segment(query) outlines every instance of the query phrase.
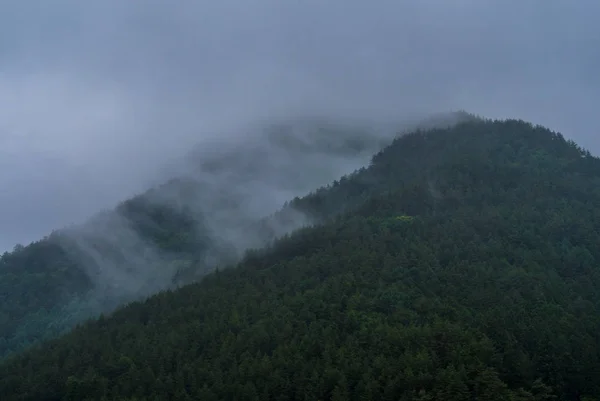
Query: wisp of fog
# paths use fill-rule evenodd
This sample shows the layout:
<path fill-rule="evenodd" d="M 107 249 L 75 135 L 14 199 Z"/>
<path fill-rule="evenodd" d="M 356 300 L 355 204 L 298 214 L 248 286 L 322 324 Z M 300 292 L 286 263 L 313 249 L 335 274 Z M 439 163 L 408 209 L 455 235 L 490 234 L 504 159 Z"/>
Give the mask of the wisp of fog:
<path fill-rule="evenodd" d="M 271 240 L 302 226 L 316 222 L 287 206 L 287 220 L 267 219 L 288 201 L 329 183 L 368 164 L 372 155 L 391 142 L 401 128 L 408 129 L 409 124 L 394 128 L 354 123 L 350 126 L 325 119 L 305 118 L 252 126 L 243 137 L 222 137 L 218 140 L 204 142 L 170 167 L 169 181 L 137 196 L 145 201 L 134 210 L 143 216 L 134 217 L 119 210 L 101 212 L 85 223 L 60 230 L 52 236 L 86 272 L 92 281 L 97 294 L 103 298 L 132 299 L 170 286 L 182 263 L 188 268 L 190 263 L 180 260 L 182 255 L 161 248 L 144 236 L 149 224 L 158 225 L 148 216 L 147 205 L 162 207 L 166 210 L 188 214 L 193 222 L 195 232 L 200 234 L 194 268 L 197 277 L 213 268 L 236 260 L 249 248 L 264 246 Z M 260 231 L 258 224 L 260 220 L 270 225 L 269 235 Z M 450 114 L 444 123 L 452 124 L 454 116 Z M 135 229 L 141 217 L 144 230 Z"/>

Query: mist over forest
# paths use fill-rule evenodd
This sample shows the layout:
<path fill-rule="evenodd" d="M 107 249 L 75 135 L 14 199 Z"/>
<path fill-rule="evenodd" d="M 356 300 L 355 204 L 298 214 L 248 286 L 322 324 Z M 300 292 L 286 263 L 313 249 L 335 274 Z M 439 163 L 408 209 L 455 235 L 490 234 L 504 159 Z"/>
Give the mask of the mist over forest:
<path fill-rule="evenodd" d="M 240 140 L 224 138 L 197 146 L 171 172 L 172 176 L 168 181 L 119 204 L 115 210 L 107 210 L 94 216 L 89 221 L 56 231 L 50 237 L 86 272 L 98 294 L 112 305 L 111 297 L 118 299 L 135 299 L 170 286 L 181 269 L 187 266 L 186 258 L 192 253 L 202 268 L 196 278 L 215 267 L 236 261 L 248 249 L 261 247 L 278 237 L 301 227 L 319 222 L 288 205 L 292 199 L 305 195 L 317 188 L 326 186 L 340 178 L 368 165 L 373 155 L 391 143 L 395 137 L 418 127 L 448 126 L 469 118 L 466 113 L 446 113 L 417 122 L 407 122 L 393 126 L 374 126 L 354 121 L 350 125 L 323 118 L 308 118 L 292 119 L 255 127 Z M 169 234 L 183 230 L 188 234 L 188 247 L 170 247 L 168 242 L 179 242 L 180 238 L 170 239 Z M 274 214 L 282 209 L 286 218 L 275 218 Z"/>

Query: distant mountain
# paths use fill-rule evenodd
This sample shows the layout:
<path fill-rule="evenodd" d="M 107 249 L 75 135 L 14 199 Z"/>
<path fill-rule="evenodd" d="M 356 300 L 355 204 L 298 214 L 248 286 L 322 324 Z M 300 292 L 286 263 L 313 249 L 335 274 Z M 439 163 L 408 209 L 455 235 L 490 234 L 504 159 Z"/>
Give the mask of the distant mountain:
<path fill-rule="evenodd" d="M 228 136 L 219 141 L 201 144 L 182 160 L 176 178 L 122 203 L 114 210 L 102 212 L 83 224 L 58 230 L 42 240 L 24 247 L 20 245 L 0 258 L 0 357 L 25 348 L 41 340 L 54 337 L 86 319 L 111 310 L 119 305 L 198 278 L 218 265 L 235 262 L 248 247 L 260 247 L 278 236 L 310 222 L 301 214 L 287 212 L 285 219 L 265 219 L 293 197 L 304 194 L 367 163 L 371 155 L 391 142 L 398 128 L 353 123 L 349 125 L 322 118 L 303 118 L 275 122 L 252 128 L 244 135 Z M 432 123 L 447 125 L 470 116 L 452 112 Z"/>
<path fill-rule="evenodd" d="M 264 236 L 296 215 L 314 224 L 284 235 L 267 246 L 246 252 L 240 263 L 206 275 L 199 283 L 161 293 L 84 324 L 67 335 L 34 348 L 0 365 L 0 392 L 5 400 L 259 400 L 552 400 L 592 400 L 600 398 L 600 277 L 600 160 L 556 132 L 517 120 L 495 121 L 471 118 L 452 127 L 420 130 L 399 137 L 373 157 L 370 164 L 306 196 L 292 199 L 280 211 L 256 223 Z"/>

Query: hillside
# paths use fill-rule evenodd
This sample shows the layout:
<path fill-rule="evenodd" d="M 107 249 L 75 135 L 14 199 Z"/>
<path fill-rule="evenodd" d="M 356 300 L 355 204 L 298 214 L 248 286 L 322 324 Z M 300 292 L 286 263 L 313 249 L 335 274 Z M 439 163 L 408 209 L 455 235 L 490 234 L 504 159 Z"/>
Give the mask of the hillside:
<path fill-rule="evenodd" d="M 119 305 L 177 285 L 196 280 L 219 264 L 236 262 L 247 247 L 260 247 L 274 238 L 307 223 L 304 215 L 289 212 L 270 217 L 285 201 L 308 192 L 367 163 L 372 154 L 391 142 L 396 131 L 387 127 L 374 127 L 368 124 L 345 124 L 324 118 L 304 118 L 280 121 L 249 128 L 245 135 L 229 135 L 220 140 L 201 144 L 179 163 L 172 180 L 122 203 L 113 210 L 102 212 L 83 224 L 57 230 L 46 238 L 26 246 L 19 245 L 0 257 L 0 358 L 62 333 L 85 319 L 110 311 Z M 450 113 L 411 125 L 446 125 L 470 117 L 464 113 Z"/>
<path fill-rule="evenodd" d="M 86 318 L 111 310 L 118 305 L 172 286 L 183 277 L 197 278 L 219 261 L 227 263 L 236 259 L 246 245 L 234 240 L 230 233 L 274 212 L 291 195 L 304 193 L 339 176 L 341 170 L 362 165 L 375 152 L 391 141 L 391 134 L 374 135 L 363 130 L 343 131 L 333 123 L 324 127 L 308 122 L 300 129 L 289 128 L 248 134 L 244 142 L 239 138 L 234 142 L 220 141 L 205 149 L 199 148 L 190 153 L 177 178 L 122 203 L 113 210 L 102 212 L 83 224 L 58 230 L 44 239 L 24 247 L 20 245 L 0 257 L 0 357 L 61 333 Z M 314 145 L 301 154 L 282 139 Z M 320 174 L 304 175 L 293 174 L 292 167 L 300 170 L 319 169 Z M 252 196 L 259 207 L 250 208 L 244 199 Z M 272 172 L 266 164 L 267 160 L 278 164 L 279 169 Z M 272 199 L 277 192 L 286 199 Z M 282 230 L 297 228 L 293 225 Z M 250 245 L 260 245 L 260 240 Z"/>
<path fill-rule="evenodd" d="M 450 128 L 419 131 L 401 137 L 373 157 L 370 165 L 302 198 L 292 199 L 276 217 L 295 212 L 321 224 L 303 228 L 263 249 L 249 251 L 239 264 L 210 273 L 198 283 L 167 291 L 80 326 L 67 335 L 34 348 L 0 365 L 0 391 L 3 400 L 299 400 L 566 400 L 600 400 L 600 299 L 598 292 L 600 281 L 600 160 L 554 132 L 518 120 L 494 121 L 474 120 Z"/>

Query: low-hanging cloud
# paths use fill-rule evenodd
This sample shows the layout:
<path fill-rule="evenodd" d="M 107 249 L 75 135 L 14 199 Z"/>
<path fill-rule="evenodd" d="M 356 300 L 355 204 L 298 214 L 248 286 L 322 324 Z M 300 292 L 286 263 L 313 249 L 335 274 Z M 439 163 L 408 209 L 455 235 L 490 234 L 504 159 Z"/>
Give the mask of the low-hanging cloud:
<path fill-rule="evenodd" d="M 377 120 L 398 120 L 415 115 L 460 108 L 489 117 L 519 117 L 557 129 L 597 153 L 600 145 L 595 135 L 595 106 L 600 102 L 600 56 L 597 50 L 600 33 L 595 16 L 600 15 L 600 3 L 590 0 L 571 2 L 551 0 L 525 2 L 511 1 L 364 1 L 352 0 L 256 1 L 226 0 L 217 2 L 152 0 L 143 2 L 58 0 L 51 2 L 4 2 L 0 8 L 0 209 L 0 246 L 8 250 L 14 243 L 34 240 L 54 228 L 75 222 L 167 178 L 170 166 L 192 147 L 219 136 L 242 137 L 253 122 L 304 114 L 316 114 Z"/>
<path fill-rule="evenodd" d="M 116 210 L 99 213 L 87 222 L 55 232 L 49 239 L 59 245 L 71 261 L 86 272 L 91 285 L 85 299 L 87 304 L 105 306 L 90 310 L 108 310 L 121 302 L 132 300 L 176 284 L 182 284 L 198 278 L 208 271 L 237 261 L 247 249 L 265 246 L 276 238 L 293 230 L 318 221 L 290 205 L 280 209 L 287 201 L 307 193 L 367 164 L 372 155 L 391 142 L 395 132 L 387 127 L 368 125 L 362 127 L 354 122 L 349 126 L 306 117 L 299 120 L 248 126 L 245 136 L 220 138 L 206 141 L 179 160 L 169 172 L 174 178 L 120 205 Z M 457 117 L 449 115 L 441 124 L 452 123 Z"/>

